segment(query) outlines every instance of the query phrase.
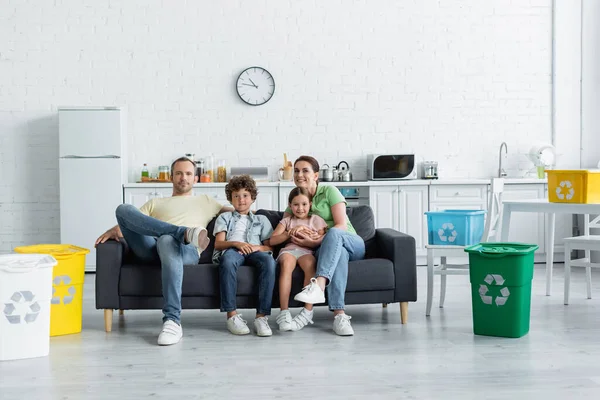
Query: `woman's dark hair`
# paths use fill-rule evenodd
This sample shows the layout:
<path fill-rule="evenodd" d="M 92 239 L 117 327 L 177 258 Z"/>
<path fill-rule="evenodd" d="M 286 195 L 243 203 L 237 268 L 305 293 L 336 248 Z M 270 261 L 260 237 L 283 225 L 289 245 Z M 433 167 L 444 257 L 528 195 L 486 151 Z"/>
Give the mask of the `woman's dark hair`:
<path fill-rule="evenodd" d="M 313 172 L 319 172 L 319 170 L 320 170 L 318 161 L 313 157 L 311 156 L 303 155 L 301 156 L 295 160 L 294 165 L 295 166 L 299 161 L 303 161 L 308 162 L 311 166 L 313 170 Z"/>
<path fill-rule="evenodd" d="M 312 201 L 312 197 L 307 189 L 302 187 L 296 187 L 290 191 L 288 198 L 288 204 L 291 204 L 293 199 L 297 196 L 299 195 L 303 195 L 307 197 L 311 203 Z"/>
<path fill-rule="evenodd" d="M 240 175 L 232 177 L 227 185 L 226 184 L 225 191 L 227 200 L 231 202 L 232 200 L 232 193 L 244 189 L 250 193 L 252 201 L 256 200 L 258 192 L 254 179 L 247 175 Z"/>
<path fill-rule="evenodd" d="M 173 176 L 175 164 L 179 162 L 181 162 L 186 161 L 191 163 L 194 167 L 194 176 L 196 176 L 197 172 L 196 163 L 187 157 L 181 157 L 177 159 L 171 164 L 171 176 Z"/>

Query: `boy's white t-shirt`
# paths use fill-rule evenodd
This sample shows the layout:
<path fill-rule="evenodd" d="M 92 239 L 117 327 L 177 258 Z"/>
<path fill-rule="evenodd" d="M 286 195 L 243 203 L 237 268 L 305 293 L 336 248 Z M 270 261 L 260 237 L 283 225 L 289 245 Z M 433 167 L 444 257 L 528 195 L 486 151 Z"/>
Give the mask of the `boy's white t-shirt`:
<path fill-rule="evenodd" d="M 246 233 L 249 221 L 249 215 L 241 215 L 239 220 L 237 222 L 231 236 L 227 241 L 232 241 L 247 242 Z"/>

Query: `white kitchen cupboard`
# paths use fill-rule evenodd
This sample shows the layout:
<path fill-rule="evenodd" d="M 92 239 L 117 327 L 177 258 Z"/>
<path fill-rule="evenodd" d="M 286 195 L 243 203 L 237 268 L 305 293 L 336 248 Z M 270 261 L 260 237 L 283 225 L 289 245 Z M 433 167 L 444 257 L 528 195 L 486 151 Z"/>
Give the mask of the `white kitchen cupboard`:
<path fill-rule="evenodd" d="M 168 197 L 172 195 L 172 189 L 168 189 L 161 187 L 138 187 L 134 188 L 124 188 L 124 202 L 127 204 L 131 204 L 139 208 L 148 201 L 153 198 Z"/>
<path fill-rule="evenodd" d="M 450 209 L 471 210 L 486 210 L 488 205 L 488 195 L 489 185 L 483 184 L 472 184 L 468 185 L 450 184 L 433 184 L 429 186 L 429 207 L 430 211 L 437 211 Z"/>
<path fill-rule="evenodd" d="M 388 186 L 371 186 L 369 189 L 369 197 L 370 205 L 374 212 L 376 228 L 391 228 L 407 234 L 413 236 L 416 242 L 416 252 L 417 256 L 422 257 L 426 256 L 425 244 L 427 243 L 427 233 L 425 213 L 428 209 L 428 189 L 426 185 L 413 186 L 397 185 L 392 185 Z"/>
<path fill-rule="evenodd" d="M 125 203 L 131 204 L 139 208 L 148 201 L 153 198 L 168 197 L 172 196 L 172 188 L 163 186 L 147 186 L 142 187 L 124 187 L 124 195 Z M 259 193 L 256 200 L 251 209 L 254 210 L 261 209 L 277 210 L 278 206 L 278 197 L 279 191 L 277 186 L 270 187 L 258 187 Z M 213 197 L 225 206 L 232 206 L 227 200 L 224 187 L 198 187 L 194 186 L 193 195 L 205 194 Z"/>

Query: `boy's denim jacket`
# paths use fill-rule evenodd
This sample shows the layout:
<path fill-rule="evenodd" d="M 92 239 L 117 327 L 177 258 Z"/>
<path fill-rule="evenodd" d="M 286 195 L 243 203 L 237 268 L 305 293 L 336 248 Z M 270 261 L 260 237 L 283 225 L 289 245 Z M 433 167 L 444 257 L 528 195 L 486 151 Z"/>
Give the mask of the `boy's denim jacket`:
<path fill-rule="evenodd" d="M 264 241 L 271 237 L 273 230 L 270 222 L 267 217 L 261 215 L 257 215 L 249 211 L 248 214 L 249 219 L 248 228 L 246 232 L 246 239 L 248 244 L 255 245 L 262 245 Z M 232 212 L 226 212 L 219 215 L 216 221 L 213 233 L 215 237 L 219 233 L 225 231 L 226 233 L 226 240 L 229 240 L 235 229 L 236 223 L 240 220 L 241 216 L 236 210 Z M 214 249 L 212 260 L 214 264 L 218 264 L 223 251 Z"/>

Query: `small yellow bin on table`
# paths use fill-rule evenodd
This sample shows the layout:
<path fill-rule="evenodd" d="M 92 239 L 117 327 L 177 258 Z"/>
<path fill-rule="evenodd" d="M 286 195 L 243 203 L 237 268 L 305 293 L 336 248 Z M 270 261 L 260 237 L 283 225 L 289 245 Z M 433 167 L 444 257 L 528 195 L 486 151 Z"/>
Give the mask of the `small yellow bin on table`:
<path fill-rule="evenodd" d="M 560 203 L 581 203 L 585 204 L 600 203 L 600 170 L 585 170 L 545 170 L 548 174 L 548 198 L 549 202 Z"/>
<path fill-rule="evenodd" d="M 85 256 L 89 253 L 88 249 L 66 244 L 38 244 L 40 245 L 22 246 L 14 249 L 15 253 L 28 254 L 45 254 L 52 255 L 58 262 L 53 271 L 53 285 L 50 316 L 50 336 L 55 336 L 80 333 L 82 328 L 82 317 L 83 287 L 85 271 Z"/>

